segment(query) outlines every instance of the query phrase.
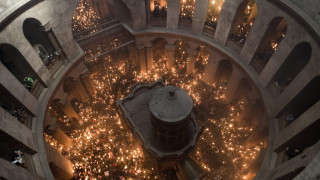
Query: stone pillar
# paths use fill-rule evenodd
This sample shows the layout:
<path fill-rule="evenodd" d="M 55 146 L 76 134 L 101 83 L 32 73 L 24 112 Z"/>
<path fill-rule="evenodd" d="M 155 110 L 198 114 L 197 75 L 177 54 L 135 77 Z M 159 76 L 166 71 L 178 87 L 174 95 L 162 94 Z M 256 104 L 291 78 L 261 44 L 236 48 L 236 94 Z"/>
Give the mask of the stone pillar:
<path fill-rule="evenodd" d="M 312 161 L 319 153 L 320 145 L 320 141 L 317 142 L 317 143 L 310 147 L 304 150 L 302 153 L 295 157 L 278 166 L 270 171 L 269 172 L 265 177 L 267 177 L 265 179 L 279 179 L 288 175 L 298 173 Z M 293 178 L 294 177 L 289 177 L 289 179 Z"/>
<path fill-rule="evenodd" d="M 170 29 L 178 29 L 179 19 L 180 4 L 180 0 L 168 0 L 167 3 L 167 28 Z"/>
<path fill-rule="evenodd" d="M 135 44 L 130 44 L 132 45 L 128 45 L 128 47 L 130 59 L 131 60 L 133 64 L 137 66 L 139 64 L 137 58 L 137 50 L 135 46 Z"/>
<path fill-rule="evenodd" d="M 220 13 L 217 25 L 217 27 L 214 38 L 219 44 L 224 45 L 226 44 L 228 37 L 232 24 L 234 18 L 238 7 L 239 5 L 242 1 L 226 0 L 225 1 L 222 7 L 221 13 Z"/>
<path fill-rule="evenodd" d="M 320 106 L 320 101 L 319 101 L 311 107 L 287 127 L 280 132 L 279 136 L 275 140 L 274 146 L 274 150 L 278 152 L 288 146 L 289 141 L 291 141 L 292 142 L 295 137 L 301 132 L 306 129 L 314 125 L 314 123 L 320 119 L 320 110 L 319 112 Z"/>
<path fill-rule="evenodd" d="M 31 180 L 29 179 L 36 180 L 42 180 L 45 178 L 33 173 L 22 167 L 20 167 L 8 161 L 1 158 L 0 159 L 0 177 L 4 178 L 5 179 L 12 179 L 27 180 Z"/>
<path fill-rule="evenodd" d="M 66 99 L 62 100 L 62 104 L 64 105 L 64 109 L 63 107 L 62 110 L 70 120 L 73 118 L 78 119 L 76 120 L 80 120 L 80 118 L 78 114 L 77 114 L 73 108 L 71 103 L 68 97 Z"/>
<path fill-rule="evenodd" d="M 55 37 L 53 33 L 52 28 L 49 22 L 47 23 L 43 26 L 45 31 L 46 32 L 51 45 L 52 45 L 55 50 L 56 51 L 61 50 L 61 48 Z"/>
<path fill-rule="evenodd" d="M 35 97 L 15 78 L 0 61 L 0 84 L 1 88 L 5 88 L 12 96 L 15 100 L 16 100 L 29 112 L 34 116 L 37 114 L 38 105 L 39 103 Z"/>
<path fill-rule="evenodd" d="M 65 150 L 68 150 L 71 146 L 73 142 L 73 140 L 64 133 L 59 127 L 57 123 L 57 118 L 52 116 L 49 112 L 48 114 L 50 114 L 46 116 L 46 123 L 44 124 L 45 130 L 44 128 L 44 132 L 51 136 L 61 144 L 63 145 Z"/>
<path fill-rule="evenodd" d="M 174 54 L 176 45 L 175 47 L 175 45 L 167 44 L 166 45 L 167 57 L 166 62 L 166 66 L 169 71 L 171 71 L 172 68 L 175 60 Z"/>
<path fill-rule="evenodd" d="M 73 175 L 73 170 L 72 163 L 68 159 L 63 156 L 56 150 L 52 148 L 49 144 L 45 142 L 44 144 L 45 144 L 46 153 L 49 164 L 51 170 L 53 175 L 54 175 L 55 179 L 72 179 Z"/>
<path fill-rule="evenodd" d="M 65 150 L 71 149 L 70 148 L 73 142 L 73 140 L 69 137 L 59 128 L 57 128 L 56 132 L 51 136 L 59 142 L 59 143 L 63 145 Z"/>
<path fill-rule="evenodd" d="M 241 71 L 236 68 L 234 68 L 232 73 L 227 83 L 226 90 L 224 94 L 224 96 L 225 102 L 229 103 L 233 100 L 234 96 L 234 94 L 237 90 L 238 84 L 239 86 L 240 81 L 243 77 L 243 75 Z"/>
<path fill-rule="evenodd" d="M 270 82 L 283 63 L 289 55 L 294 48 L 294 46 L 299 42 L 295 39 L 289 38 L 292 36 L 290 32 L 288 32 L 277 48 L 277 49 L 273 54 L 271 57 L 263 70 L 260 75 L 259 80 L 265 88 L 266 87 L 267 87 Z"/>
<path fill-rule="evenodd" d="M 197 0 L 195 3 L 194 16 L 192 22 L 192 32 L 198 35 L 202 35 L 203 28 L 206 20 L 207 11 L 209 3 L 209 0 Z"/>
<path fill-rule="evenodd" d="M 89 74 L 89 72 L 85 74 L 83 74 L 80 76 L 80 80 L 86 91 L 90 97 L 96 96 L 95 95 L 95 89 L 93 83 L 93 81 Z"/>
<path fill-rule="evenodd" d="M 246 60 L 246 64 L 250 64 L 255 53 L 258 49 L 261 42 L 262 41 L 265 34 L 268 28 L 269 23 L 271 20 L 270 18 L 266 18 L 267 15 L 263 14 L 263 17 L 261 13 L 260 15 L 258 15 L 256 20 L 255 21 L 255 22 L 251 28 L 249 35 L 240 53 L 240 55 L 242 58 L 242 59 Z M 274 17 L 271 15 L 267 17 Z M 262 42 L 262 43 L 266 43 L 264 42 Z"/>
<path fill-rule="evenodd" d="M 49 71 L 34 49 L 31 45 L 28 40 L 24 39 L 26 40 L 22 40 L 23 46 L 17 48 L 20 48 L 18 49 L 30 65 L 36 74 L 38 79 L 42 82 L 42 84 L 47 88 L 50 83 L 50 73 Z"/>
<path fill-rule="evenodd" d="M 76 89 L 72 91 L 72 96 L 70 93 L 69 98 L 69 99 L 73 99 L 73 97 L 80 99 L 83 102 L 87 102 L 91 96 L 90 95 L 86 89 L 84 85 L 81 80 L 81 78 L 79 78 L 74 84 L 75 88 Z"/>
<path fill-rule="evenodd" d="M 320 165 L 319 160 L 320 162 L 320 153 L 317 153 L 319 154 L 315 157 L 314 158 L 302 172 L 298 174 L 295 178 L 295 180 L 299 180 L 312 179 L 317 180 L 315 179 L 319 178 L 319 174 Z M 317 172 L 319 173 L 315 173 L 316 172 Z"/>
<path fill-rule="evenodd" d="M 9 139 L 14 139 L 7 143 L 14 144 L 18 147 L 22 149 L 21 150 L 30 153 L 28 154 L 33 154 L 37 151 L 37 147 L 34 141 L 33 137 L 33 133 L 31 130 L 21 123 L 10 114 L 6 111 L 0 107 L 0 130 L 1 132 L 6 134 L 12 138 Z"/>
<path fill-rule="evenodd" d="M 218 53 L 214 53 L 211 51 L 209 51 L 210 56 L 209 54 L 208 64 L 206 66 L 203 80 L 208 83 L 210 84 L 214 83 L 214 81 L 217 69 L 218 69 L 219 62 L 222 58 L 220 54 Z"/>
<path fill-rule="evenodd" d="M 144 47 L 140 46 L 141 47 L 137 47 L 137 55 L 140 68 L 141 72 L 146 72 L 147 70 L 146 54 L 145 50 L 146 52 L 146 49 Z"/>
<path fill-rule="evenodd" d="M 195 66 L 196 58 L 197 60 L 198 51 L 191 49 L 188 50 L 188 55 L 187 70 L 187 74 L 192 74 Z"/>
<path fill-rule="evenodd" d="M 138 30 L 146 28 L 147 23 L 146 20 L 146 5 L 145 0 L 134 0 L 136 1 L 128 0 L 122 0 L 127 6 L 131 13 L 132 17 L 133 24 L 133 28 L 134 30 Z"/>
<path fill-rule="evenodd" d="M 276 114 L 277 114 L 299 93 L 312 79 L 318 75 L 319 75 L 319 69 L 316 69 L 317 66 L 309 62 L 309 63 L 295 78 L 288 86 L 280 95 L 276 100 L 275 103 L 275 110 Z"/>
<path fill-rule="evenodd" d="M 152 46 L 149 46 L 145 48 L 146 50 L 146 55 L 147 69 L 149 71 L 152 69 L 153 65 L 153 55 Z"/>

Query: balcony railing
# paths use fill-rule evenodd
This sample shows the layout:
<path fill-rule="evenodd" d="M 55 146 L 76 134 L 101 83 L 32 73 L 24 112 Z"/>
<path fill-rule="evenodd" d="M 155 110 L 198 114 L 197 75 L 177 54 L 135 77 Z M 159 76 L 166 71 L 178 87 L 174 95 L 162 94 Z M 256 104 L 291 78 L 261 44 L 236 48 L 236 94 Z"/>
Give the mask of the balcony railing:
<path fill-rule="evenodd" d="M 88 29 L 84 31 L 79 32 L 73 35 L 73 36 L 76 41 L 80 41 L 87 38 L 91 35 L 95 33 L 100 32 L 120 24 L 120 23 L 116 18 L 115 20 L 109 21 L 92 28 Z"/>

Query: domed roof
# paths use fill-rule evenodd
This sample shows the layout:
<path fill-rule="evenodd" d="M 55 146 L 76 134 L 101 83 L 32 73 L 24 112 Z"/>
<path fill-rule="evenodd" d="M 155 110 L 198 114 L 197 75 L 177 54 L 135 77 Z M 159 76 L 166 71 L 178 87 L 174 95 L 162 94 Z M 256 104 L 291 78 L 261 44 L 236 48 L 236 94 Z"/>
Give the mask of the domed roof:
<path fill-rule="evenodd" d="M 152 114 L 158 119 L 164 122 L 165 123 L 173 123 L 178 122 L 185 119 L 191 112 L 193 107 L 193 100 L 189 94 L 181 88 L 173 86 L 167 86 L 157 90 L 152 96 L 149 102 L 149 107 Z"/>

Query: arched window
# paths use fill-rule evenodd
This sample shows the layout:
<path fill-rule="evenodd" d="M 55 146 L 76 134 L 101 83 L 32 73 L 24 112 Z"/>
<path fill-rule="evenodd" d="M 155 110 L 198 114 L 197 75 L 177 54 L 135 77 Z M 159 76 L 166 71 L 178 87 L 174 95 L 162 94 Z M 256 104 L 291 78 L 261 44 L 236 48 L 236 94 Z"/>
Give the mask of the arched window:
<path fill-rule="evenodd" d="M 46 30 L 41 23 L 37 20 L 33 18 L 29 18 L 24 21 L 23 25 L 23 29 L 24 35 L 31 45 L 47 67 L 47 68 L 51 68 L 55 62 L 59 59 L 61 52 L 61 48 L 52 31 L 50 30 Z"/>
<path fill-rule="evenodd" d="M 153 26 L 160 27 L 164 27 L 166 26 L 167 10 L 167 0 L 147 0 L 147 8 L 148 6 L 148 2 L 150 8 L 148 12 L 149 12 L 149 24 L 151 24 Z"/>
<path fill-rule="evenodd" d="M 310 59 L 312 51 L 312 49 L 311 45 L 307 42 L 302 42 L 295 46 L 295 47 L 286 59 L 282 64 L 272 79 L 268 87 L 270 91 L 271 91 L 273 95 L 277 96 L 283 92 L 286 88 L 294 79 L 299 73 L 308 63 Z"/>
<path fill-rule="evenodd" d="M 287 24 L 285 19 L 281 17 L 276 17 L 270 22 L 268 28 L 260 42 L 258 48 L 255 53 L 251 64 L 254 68 L 259 74 L 261 73 L 273 54 L 277 49 L 278 46 L 284 37 L 286 33 L 287 29 Z"/>
<path fill-rule="evenodd" d="M 232 75 L 233 68 L 232 63 L 231 65 L 230 61 L 226 60 L 221 60 L 219 63 L 215 76 L 215 82 L 219 84 L 223 84 L 227 82 L 230 77 L 231 73 Z"/>
<path fill-rule="evenodd" d="M 257 6 L 254 0 L 244 0 L 239 6 L 235 15 L 229 34 L 229 40 L 230 40 L 236 43 L 241 46 L 243 46 L 245 42 L 253 24 L 257 15 Z"/>
<path fill-rule="evenodd" d="M 32 91 L 34 84 L 25 79 L 26 78 L 31 78 L 33 82 L 36 80 L 37 76 L 33 69 L 29 64 L 27 61 L 19 51 L 14 47 L 8 44 L 1 44 L 0 47 L 0 60 L 3 65 L 11 72 L 11 74 L 15 76 L 17 80 L 21 82 L 28 90 Z"/>
<path fill-rule="evenodd" d="M 190 29 L 192 25 L 192 22 L 194 14 L 195 0 L 181 0 L 180 5 L 179 25 L 179 28 Z"/>
<path fill-rule="evenodd" d="M 210 0 L 207 12 L 206 20 L 205 23 L 203 33 L 206 34 L 211 35 L 209 36 L 214 36 L 214 35 L 217 25 L 218 20 L 221 12 L 222 6 L 225 0 Z"/>

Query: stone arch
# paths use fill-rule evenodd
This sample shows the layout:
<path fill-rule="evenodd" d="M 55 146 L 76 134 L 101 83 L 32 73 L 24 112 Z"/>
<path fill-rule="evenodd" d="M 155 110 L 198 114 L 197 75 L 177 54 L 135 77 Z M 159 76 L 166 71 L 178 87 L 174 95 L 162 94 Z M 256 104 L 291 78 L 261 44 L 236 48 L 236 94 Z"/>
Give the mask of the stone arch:
<path fill-rule="evenodd" d="M 243 46 L 251 29 L 257 15 L 258 10 L 257 5 L 254 0 L 243 0 L 238 7 L 232 23 L 228 38 L 241 46 Z"/>
<path fill-rule="evenodd" d="M 309 42 L 302 42 L 298 44 L 297 44 L 282 64 L 278 70 L 273 77 L 268 87 L 270 91 L 271 90 L 274 89 L 276 90 L 276 94 L 281 94 L 300 72 L 308 63 L 311 57 L 312 52 L 312 48 Z"/>
<path fill-rule="evenodd" d="M 204 74 L 207 63 L 208 65 L 208 60 L 210 55 L 208 49 L 203 45 L 202 45 L 197 48 L 196 47 L 197 54 L 194 65 L 194 71 L 195 73 L 199 73 Z"/>
<path fill-rule="evenodd" d="M 24 78 L 26 77 L 30 77 L 34 80 L 38 78 L 36 73 L 21 53 L 13 46 L 9 44 L 0 44 L 0 60 L 3 65 L 14 75 L 21 84 L 24 84 Z"/>
<path fill-rule="evenodd" d="M 233 67 L 232 63 L 228 60 L 222 59 L 224 60 L 220 60 L 218 66 L 215 76 L 215 80 L 214 81 L 219 84 L 223 84 L 223 83 L 227 82 L 231 75 L 233 71 Z"/>
<path fill-rule="evenodd" d="M 28 18 L 24 20 L 23 25 L 23 31 L 24 35 L 36 52 L 43 61 L 45 61 L 46 57 L 53 53 L 55 49 L 51 43 L 47 33 L 44 27 L 39 20 L 38 20 L 34 18 Z"/>
<path fill-rule="evenodd" d="M 123 23 L 127 25 L 132 28 L 134 28 L 133 17 L 133 16 L 130 10 L 125 2 L 122 1 L 124 0 L 117 0 L 115 1 L 114 2 L 114 8 L 118 10 L 116 12 L 115 10 L 116 17 Z"/>
<path fill-rule="evenodd" d="M 282 17 L 278 16 L 279 17 L 276 17 L 271 20 L 265 33 L 261 40 L 259 45 L 253 57 L 251 64 L 258 73 L 260 74 L 263 70 L 266 65 L 273 54 L 277 49 L 277 48 L 283 39 L 287 31 L 287 24 L 286 20 Z"/>

